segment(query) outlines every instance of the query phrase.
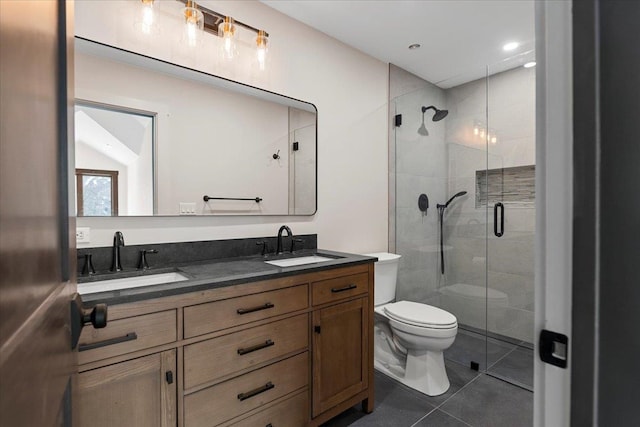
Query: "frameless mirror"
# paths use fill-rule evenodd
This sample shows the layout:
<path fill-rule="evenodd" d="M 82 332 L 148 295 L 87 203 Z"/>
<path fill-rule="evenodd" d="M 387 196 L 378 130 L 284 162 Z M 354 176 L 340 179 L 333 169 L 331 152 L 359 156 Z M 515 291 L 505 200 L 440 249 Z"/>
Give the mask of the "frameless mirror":
<path fill-rule="evenodd" d="M 317 112 L 312 104 L 127 51 L 76 37 L 75 68 L 75 94 L 76 207 L 78 216 L 215 215 L 312 215 L 316 212 L 317 146 Z"/>

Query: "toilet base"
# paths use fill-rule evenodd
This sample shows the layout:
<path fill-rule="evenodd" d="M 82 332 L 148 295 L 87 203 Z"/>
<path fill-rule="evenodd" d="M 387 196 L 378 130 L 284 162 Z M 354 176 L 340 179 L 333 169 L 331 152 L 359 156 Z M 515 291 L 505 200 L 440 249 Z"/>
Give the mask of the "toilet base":
<path fill-rule="evenodd" d="M 430 396 L 437 396 L 446 393 L 450 386 L 444 363 L 443 351 L 423 351 L 409 350 L 406 359 L 406 364 L 404 368 L 396 364 L 385 363 L 379 360 L 374 360 L 374 365 L 377 370 L 390 377 L 418 391 Z"/>

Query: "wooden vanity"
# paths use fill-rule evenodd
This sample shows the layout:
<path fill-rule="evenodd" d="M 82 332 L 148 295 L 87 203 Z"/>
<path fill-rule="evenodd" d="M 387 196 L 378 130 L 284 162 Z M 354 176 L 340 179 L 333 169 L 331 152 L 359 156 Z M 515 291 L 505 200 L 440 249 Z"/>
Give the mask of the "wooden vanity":
<path fill-rule="evenodd" d="M 78 388 L 79 425 L 155 427 L 265 426 L 282 427 L 317 426 L 361 401 L 365 412 L 372 412 L 374 399 L 373 380 L 373 262 L 303 273 L 269 280 L 251 282 L 123 304 L 109 306 L 109 322 L 105 329 L 84 329 L 80 340 Z"/>

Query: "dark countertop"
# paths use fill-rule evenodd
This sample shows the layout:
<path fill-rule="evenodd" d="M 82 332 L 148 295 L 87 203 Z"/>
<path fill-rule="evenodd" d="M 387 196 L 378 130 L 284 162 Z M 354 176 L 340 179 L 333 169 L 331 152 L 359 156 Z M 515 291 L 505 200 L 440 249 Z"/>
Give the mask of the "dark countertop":
<path fill-rule="evenodd" d="M 330 269 L 369 263 L 377 261 L 375 257 L 324 250 L 313 250 L 299 251 L 294 254 L 284 254 L 280 256 L 270 256 L 266 258 L 261 256 L 241 257 L 209 260 L 195 263 L 156 268 L 143 271 L 135 270 L 96 275 L 88 277 L 78 276 L 78 284 L 89 283 L 103 280 L 177 272 L 189 277 L 189 280 L 134 288 L 86 294 L 82 295 L 83 303 L 87 308 L 99 303 L 114 305 L 218 288 L 244 283 L 248 283 Z M 265 261 L 302 257 L 316 255 L 335 258 L 331 261 L 288 267 L 279 267 L 265 263 Z"/>

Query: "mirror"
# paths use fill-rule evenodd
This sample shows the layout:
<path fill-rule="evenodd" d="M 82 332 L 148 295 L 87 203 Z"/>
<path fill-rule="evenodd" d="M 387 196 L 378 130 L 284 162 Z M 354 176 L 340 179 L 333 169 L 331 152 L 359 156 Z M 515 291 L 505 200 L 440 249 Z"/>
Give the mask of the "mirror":
<path fill-rule="evenodd" d="M 75 95 L 76 208 L 78 216 L 217 215 L 314 215 L 317 203 L 317 111 L 312 104 L 120 49 L 76 37 L 75 66 Z"/>

